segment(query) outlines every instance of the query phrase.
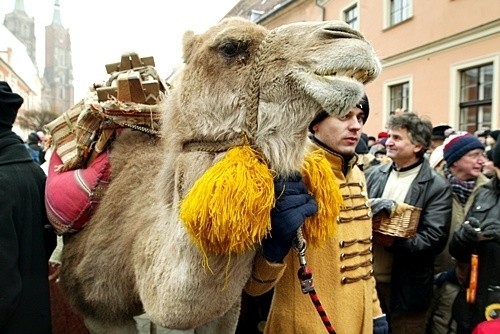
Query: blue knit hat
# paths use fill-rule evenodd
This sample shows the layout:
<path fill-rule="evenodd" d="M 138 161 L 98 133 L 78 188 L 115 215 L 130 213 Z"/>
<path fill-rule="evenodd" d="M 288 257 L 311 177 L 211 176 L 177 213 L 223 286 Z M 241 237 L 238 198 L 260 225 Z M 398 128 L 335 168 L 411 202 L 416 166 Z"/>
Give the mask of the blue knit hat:
<path fill-rule="evenodd" d="M 446 162 L 447 166 L 450 166 L 470 151 L 476 149 L 485 149 L 484 145 L 480 142 L 478 138 L 468 133 L 453 136 L 444 144 L 444 148 L 443 150 L 444 154 L 444 158 Z"/>

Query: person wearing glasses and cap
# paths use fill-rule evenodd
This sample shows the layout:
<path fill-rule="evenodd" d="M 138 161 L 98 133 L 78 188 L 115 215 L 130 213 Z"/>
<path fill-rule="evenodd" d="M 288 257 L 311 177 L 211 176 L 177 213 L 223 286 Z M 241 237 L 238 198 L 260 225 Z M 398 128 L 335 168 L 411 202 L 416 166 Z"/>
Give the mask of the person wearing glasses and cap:
<path fill-rule="evenodd" d="M 484 185 L 480 187 L 474 203 L 468 213 L 466 221 L 460 225 L 452 237 L 449 247 L 450 254 L 457 260 L 457 278 L 460 285 L 460 289 L 454 303 L 452 310 L 453 318 L 457 325 L 457 334 L 471 333 L 479 323 L 487 321 L 491 323 L 483 323 L 480 327 L 484 330 L 489 329 L 489 333 L 497 333 L 500 328 L 500 144 L 497 143 L 492 149 L 492 155 L 495 171 L 490 181 Z"/>
<path fill-rule="evenodd" d="M 477 137 L 468 133 L 458 133 L 448 137 L 443 144 L 443 157 L 445 161 L 443 173 L 452 191 L 452 212 L 450 234 L 447 243 L 448 248 L 453 233 L 466 219 L 466 214 L 472 207 L 481 186 L 487 183 L 489 179 L 481 172 L 486 161 L 485 152 L 485 147 Z M 435 262 L 435 271 L 436 275 L 435 284 L 437 289 L 434 299 L 428 325 L 432 334 L 454 333 L 455 329 L 454 323 L 450 321 L 452 314 L 452 305 L 460 288 L 456 274 L 456 262 L 447 250 L 438 255 Z"/>

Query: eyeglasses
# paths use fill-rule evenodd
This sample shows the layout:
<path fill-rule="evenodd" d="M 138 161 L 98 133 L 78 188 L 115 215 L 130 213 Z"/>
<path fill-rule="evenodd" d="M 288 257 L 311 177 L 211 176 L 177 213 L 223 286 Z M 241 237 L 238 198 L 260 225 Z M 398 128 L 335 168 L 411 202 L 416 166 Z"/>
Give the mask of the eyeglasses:
<path fill-rule="evenodd" d="M 477 159 L 481 157 L 484 158 L 486 157 L 485 152 L 481 150 L 479 151 L 471 151 L 464 155 L 465 156 L 473 159 Z"/>

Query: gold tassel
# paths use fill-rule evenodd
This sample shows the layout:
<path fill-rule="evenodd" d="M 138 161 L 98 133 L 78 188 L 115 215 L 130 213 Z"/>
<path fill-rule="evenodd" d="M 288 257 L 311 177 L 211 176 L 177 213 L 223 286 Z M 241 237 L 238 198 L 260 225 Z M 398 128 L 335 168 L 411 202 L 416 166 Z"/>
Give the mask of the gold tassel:
<path fill-rule="evenodd" d="M 224 157 L 205 172 L 201 178 L 197 180 L 182 202 L 180 209 L 180 216 L 189 234 L 204 253 L 209 252 L 215 254 L 243 253 L 255 247 L 270 230 L 270 210 L 274 204 L 274 190 L 273 175 L 259 153 L 247 145 L 231 148 Z"/>
<path fill-rule="evenodd" d="M 255 247 L 270 230 L 270 210 L 275 204 L 273 175 L 259 153 L 248 146 L 238 146 L 229 150 L 225 157 L 208 169 L 199 180 L 197 180 L 182 202 L 180 209 L 180 216 L 189 234 L 204 254 L 208 252 L 215 254 L 243 253 Z M 336 221 L 343 201 L 339 186 L 328 161 L 320 150 L 309 153 L 305 160 L 302 175 L 305 183 L 317 202 L 319 208 L 317 214 L 306 219 L 303 228 L 304 237 L 310 246 L 317 246 L 335 233 Z"/>
<path fill-rule="evenodd" d="M 303 226 L 303 236 L 310 246 L 317 246 L 329 238 L 333 236 L 336 230 L 336 221 L 340 212 L 340 208 L 343 203 L 343 198 L 340 189 L 330 165 L 323 152 L 319 150 L 315 150 L 306 156 L 302 172 L 303 180 L 312 194 L 318 204 L 318 214 L 307 218 Z"/>

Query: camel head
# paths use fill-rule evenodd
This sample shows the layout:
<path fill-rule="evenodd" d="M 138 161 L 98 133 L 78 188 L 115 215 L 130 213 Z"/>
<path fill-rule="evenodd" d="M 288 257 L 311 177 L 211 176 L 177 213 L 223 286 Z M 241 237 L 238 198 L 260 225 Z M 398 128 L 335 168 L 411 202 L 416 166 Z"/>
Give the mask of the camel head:
<path fill-rule="evenodd" d="M 306 22 L 289 24 L 270 30 L 242 18 L 228 18 L 199 36 L 189 31 L 184 36 L 184 67 L 171 94 L 167 129 L 165 135 L 175 138 L 180 145 L 213 142 L 228 148 L 246 141 L 264 155 L 270 168 L 282 176 L 301 167 L 307 135 L 307 127 L 314 117 L 323 110 L 333 115 L 343 115 L 359 101 L 364 92 L 364 85 L 374 79 L 380 71 L 380 63 L 372 47 L 359 32 L 352 29 L 343 22 Z"/>

